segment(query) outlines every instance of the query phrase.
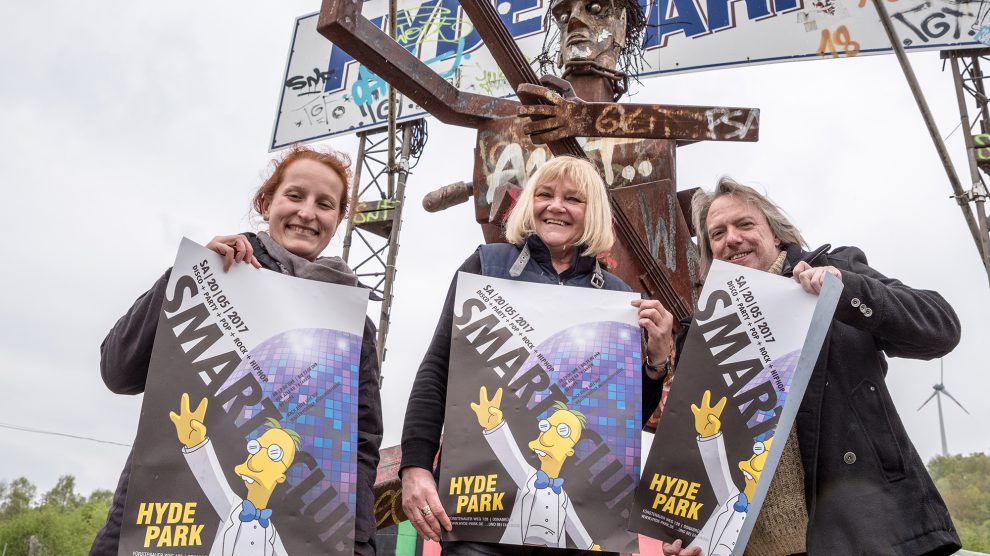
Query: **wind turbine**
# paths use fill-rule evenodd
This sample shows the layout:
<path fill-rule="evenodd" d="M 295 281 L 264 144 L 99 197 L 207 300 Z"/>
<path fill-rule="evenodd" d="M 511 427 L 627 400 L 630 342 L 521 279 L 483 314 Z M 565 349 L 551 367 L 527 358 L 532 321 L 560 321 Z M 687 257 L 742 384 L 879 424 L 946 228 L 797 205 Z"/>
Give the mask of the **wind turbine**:
<path fill-rule="evenodd" d="M 936 398 L 938 410 L 941 439 L 942 451 L 942 456 L 948 456 L 946 436 L 942 408 L 941 396 L 945 395 L 954 402 L 968 415 L 969 413 L 946 389 L 944 385 L 944 368 L 943 359 L 940 357 L 940 380 L 938 384 L 933 385 L 934 393 L 918 408 L 918 412 L 933 399 L 931 398 Z"/>

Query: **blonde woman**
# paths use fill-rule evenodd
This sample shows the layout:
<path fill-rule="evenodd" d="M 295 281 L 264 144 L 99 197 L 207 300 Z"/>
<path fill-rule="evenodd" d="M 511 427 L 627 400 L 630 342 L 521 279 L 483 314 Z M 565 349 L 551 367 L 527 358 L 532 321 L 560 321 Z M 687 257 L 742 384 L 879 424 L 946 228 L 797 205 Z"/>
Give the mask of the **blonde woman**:
<path fill-rule="evenodd" d="M 602 269 L 596 257 L 611 248 L 613 243 L 612 218 L 605 184 L 591 162 L 571 157 L 556 157 L 541 167 L 529 179 L 507 221 L 505 235 L 509 243 L 483 245 L 462 264 L 459 271 L 506 279 L 623 291 L 632 290 L 622 280 Z M 403 428 L 401 473 L 404 511 L 421 535 L 439 542 L 442 529 L 451 531 L 451 523 L 440 501 L 432 468 L 438 450 L 444 416 L 453 312 L 454 286 L 452 282 L 433 340 L 421 364 L 410 395 Z M 672 318 L 656 300 L 633 301 L 640 311 L 640 325 L 648 334 L 647 350 L 651 361 L 663 361 L 670 352 Z M 444 555 L 546 553 L 560 555 L 568 551 L 468 542 L 444 542 Z"/>

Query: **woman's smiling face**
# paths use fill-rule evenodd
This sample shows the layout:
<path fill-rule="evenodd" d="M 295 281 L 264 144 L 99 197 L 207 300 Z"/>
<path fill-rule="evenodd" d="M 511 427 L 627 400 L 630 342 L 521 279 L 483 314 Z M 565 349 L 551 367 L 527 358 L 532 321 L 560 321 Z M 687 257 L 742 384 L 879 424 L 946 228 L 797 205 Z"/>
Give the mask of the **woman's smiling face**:
<path fill-rule="evenodd" d="M 345 185 L 337 173 L 327 166 L 314 160 L 302 159 L 290 163 L 270 202 L 264 208 L 262 215 L 269 224 L 269 233 L 274 240 L 293 254 L 311 261 L 315 260 L 328 245 L 341 220 L 340 202 L 345 192 Z"/>
<path fill-rule="evenodd" d="M 586 199 L 579 187 L 565 179 L 546 183 L 536 186 L 533 201 L 534 230 L 553 254 L 577 245 L 584 232 L 586 204 Z"/>

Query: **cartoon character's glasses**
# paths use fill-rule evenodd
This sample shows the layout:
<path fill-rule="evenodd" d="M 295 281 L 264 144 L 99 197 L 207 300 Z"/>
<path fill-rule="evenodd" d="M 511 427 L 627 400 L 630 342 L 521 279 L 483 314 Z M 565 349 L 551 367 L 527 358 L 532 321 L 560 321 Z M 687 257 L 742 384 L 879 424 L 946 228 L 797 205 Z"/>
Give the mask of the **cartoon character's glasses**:
<path fill-rule="evenodd" d="M 250 440 L 247 444 L 247 450 L 249 454 L 254 455 L 260 452 L 263 447 L 266 448 L 268 457 L 275 462 L 282 462 L 284 466 L 286 464 L 282 460 L 284 456 L 284 450 L 277 444 L 272 444 L 266 447 L 264 447 L 256 440 Z"/>
<path fill-rule="evenodd" d="M 571 434 L 571 430 L 569 426 L 565 423 L 561 423 L 557 425 L 556 430 L 557 434 L 562 438 L 569 438 Z M 549 431 L 552 425 L 548 420 L 544 419 L 539 422 L 538 426 L 540 431 L 545 433 L 545 432 Z"/>

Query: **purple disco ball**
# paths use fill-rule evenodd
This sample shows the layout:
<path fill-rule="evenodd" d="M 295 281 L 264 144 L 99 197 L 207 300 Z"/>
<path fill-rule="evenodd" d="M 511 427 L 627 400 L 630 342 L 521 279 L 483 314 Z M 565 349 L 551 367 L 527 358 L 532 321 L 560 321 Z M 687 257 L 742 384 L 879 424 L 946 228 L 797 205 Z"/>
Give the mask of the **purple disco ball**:
<path fill-rule="evenodd" d="M 639 432 L 641 428 L 641 382 L 642 362 L 640 329 L 633 325 L 612 321 L 599 321 L 575 325 L 553 335 L 537 345 L 521 368 L 528 369 L 540 364 L 548 373 L 551 383 L 556 384 L 566 396 L 568 407 L 583 412 L 588 420 L 586 427 L 595 430 L 609 446 L 612 452 L 630 472 L 636 468 L 639 454 Z M 547 396 L 546 391 L 536 394 L 531 404 L 535 406 Z M 576 448 L 579 453 L 592 449 L 590 443 L 580 442 Z"/>
<path fill-rule="evenodd" d="M 222 387 L 221 391 L 234 384 L 246 375 L 253 374 L 262 391 L 262 400 L 257 404 L 245 407 L 240 417 L 241 423 L 261 412 L 266 405 L 272 404 L 279 410 L 281 427 L 298 432 L 301 438 L 300 450 L 313 456 L 325 475 L 318 488 L 306 492 L 313 498 L 332 485 L 354 507 L 356 495 L 353 485 L 356 473 L 358 386 L 362 337 L 350 333 L 331 329 L 292 329 L 267 339 L 251 349 Z M 289 484 L 298 484 L 311 472 L 304 464 L 291 466 L 286 474 Z M 248 437 L 255 438 L 268 429 L 261 423 Z M 233 402 L 224 405 L 228 410 Z"/>

